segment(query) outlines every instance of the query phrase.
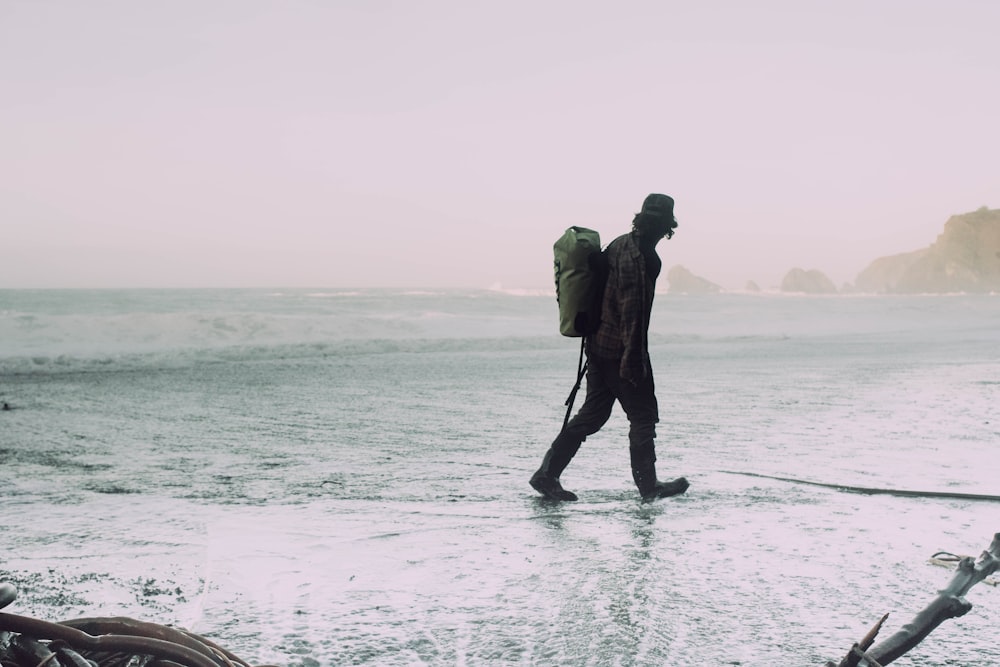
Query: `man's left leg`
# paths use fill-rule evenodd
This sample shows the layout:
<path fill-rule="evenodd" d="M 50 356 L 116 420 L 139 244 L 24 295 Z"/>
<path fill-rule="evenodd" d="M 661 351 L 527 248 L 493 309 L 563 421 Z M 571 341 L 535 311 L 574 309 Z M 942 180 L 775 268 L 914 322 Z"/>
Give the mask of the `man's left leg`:
<path fill-rule="evenodd" d="M 578 412 L 559 433 L 544 456 L 541 466 L 532 476 L 529 482 L 533 489 L 550 499 L 576 501 L 577 495 L 563 488 L 560 479 L 561 474 L 576 454 L 586 437 L 595 433 L 605 424 L 610 417 L 615 399 L 607 384 L 598 364 L 590 360 L 587 373 L 586 399 Z"/>

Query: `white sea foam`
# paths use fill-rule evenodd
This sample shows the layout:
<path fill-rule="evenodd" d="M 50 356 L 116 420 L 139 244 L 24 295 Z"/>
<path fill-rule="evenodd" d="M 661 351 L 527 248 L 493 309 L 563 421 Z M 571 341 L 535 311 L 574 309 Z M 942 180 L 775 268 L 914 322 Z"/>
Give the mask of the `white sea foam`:
<path fill-rule="evenodd" d="M 117 367 L 169 367 L 215 360 L 258 359 L 436 349 L 509 348 L 575 347 L 572 342 L 556 334 L 556 305 L 551 297 L 490 291 L 447 292 L 374 290 L 337 292 L 245 290 L 99 291 L 0 292 L 0 372 L 30 372 Z M 734 338 L 795 339 L 837 336 L 881 337 L 898 345 L 932 330 L 948 345 L 973 337 L 987 340 L 995 336 L 995 297 L 835 297 L 823 299 L 790 296 L 732 295 L 692 296 L 666 295 L 659 297 L 650 330 L 653 342 L 690 339 L 719 340 Z M 927 318 L 928 309 L 940 314 Z"/>

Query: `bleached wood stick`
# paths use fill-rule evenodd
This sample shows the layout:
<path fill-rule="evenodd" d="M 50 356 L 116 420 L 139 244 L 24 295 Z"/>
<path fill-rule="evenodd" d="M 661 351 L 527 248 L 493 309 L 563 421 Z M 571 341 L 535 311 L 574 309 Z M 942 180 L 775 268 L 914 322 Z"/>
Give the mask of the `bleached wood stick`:
<path fill-rule="evenodd" d="M 988 550 L 984 551 L 977 562 L 970 557 L 963 558 L 959 563 L 957 571 L 949 583 L 914 619 L 884 641 L 869 650 L 862 649 L 870 658 L 862 658 L 857 662 L 850 662 L 854 649 L 841 663 L 842 667 L 853 663 L 860 667 L 871 667 L 888 665 L 915 647 L 945 620 L 962 616 L 973 607 L 964 596 L 973 586 L 1000 569 L 1000 533 L 996 533 Z M 877 632 L 881 622 L 873 630 Z M 866 640 L 874 635 L 870 632 Z"/>

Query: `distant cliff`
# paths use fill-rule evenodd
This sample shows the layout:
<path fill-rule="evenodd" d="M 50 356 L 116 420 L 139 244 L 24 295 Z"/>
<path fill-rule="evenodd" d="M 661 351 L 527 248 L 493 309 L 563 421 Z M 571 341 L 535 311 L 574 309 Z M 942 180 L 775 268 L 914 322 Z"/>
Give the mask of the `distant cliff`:
<path fill-rule="evenodd" d="M 793 268 L 786 275 L 781 284 L 781 291 L 811 294 L 837 294 L 837 288 L 829 278 L 819 270 L 812 270 L 806 271 L 800 268 Z"/>
<path fill-rule="evenodd" d="M 1000 292 L 1000 210 L 983 207 L 974 212 L 953 216 L 946 222 L 943 232 L 930 247 L 912 252 L 877 259 L 858 275 L 854 286 L 859 291 L 881 293 L 903 293 Z"/>
<path fill-rule="evenodd" d="M 668 293 L 673 293 L 696 294 L 704 294 L 717 293 L 721 291 L 721 287 L 705 279 L 695 275 L 684 267 L 679 265 L 675 265 L 667 272 L 667 279 L 669 283 Z"/>

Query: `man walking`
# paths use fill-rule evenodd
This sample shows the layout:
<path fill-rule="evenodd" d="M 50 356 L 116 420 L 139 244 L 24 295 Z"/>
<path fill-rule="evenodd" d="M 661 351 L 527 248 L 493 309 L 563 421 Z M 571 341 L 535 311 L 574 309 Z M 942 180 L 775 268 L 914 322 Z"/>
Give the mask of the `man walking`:
<path fill-rule="evenodd" d="M 608 269 L 607 281 L 602 300 L 601 321 L 598 330 L 586 340 L 588 364 L 586 397 L 581 408 L 556 437 L 530 481 L 531 486 L 546 497 L 557 500 L 576 501 L 578 496 L 562 487 L 560 476 L 587 437 L 600 430 L 610 417 L 615 400 L 620 403 L 630 423 L 629 446 L 633 478 L 643 501 L 685 493 L 689 485 L 683 476 L 668 482 L 657 481 L 655 467 L 655 425 L 658 421 L 658 408 L 648 350 L 648 332 L 655 285 L 662 263 L 654 248 L 662 238 L 671 238 L 677 225 L 673 211 L 674 199 L 664 194 L 649 194 L 633 221 L 632 230 L 611 242 L 605 252 Z"/>

